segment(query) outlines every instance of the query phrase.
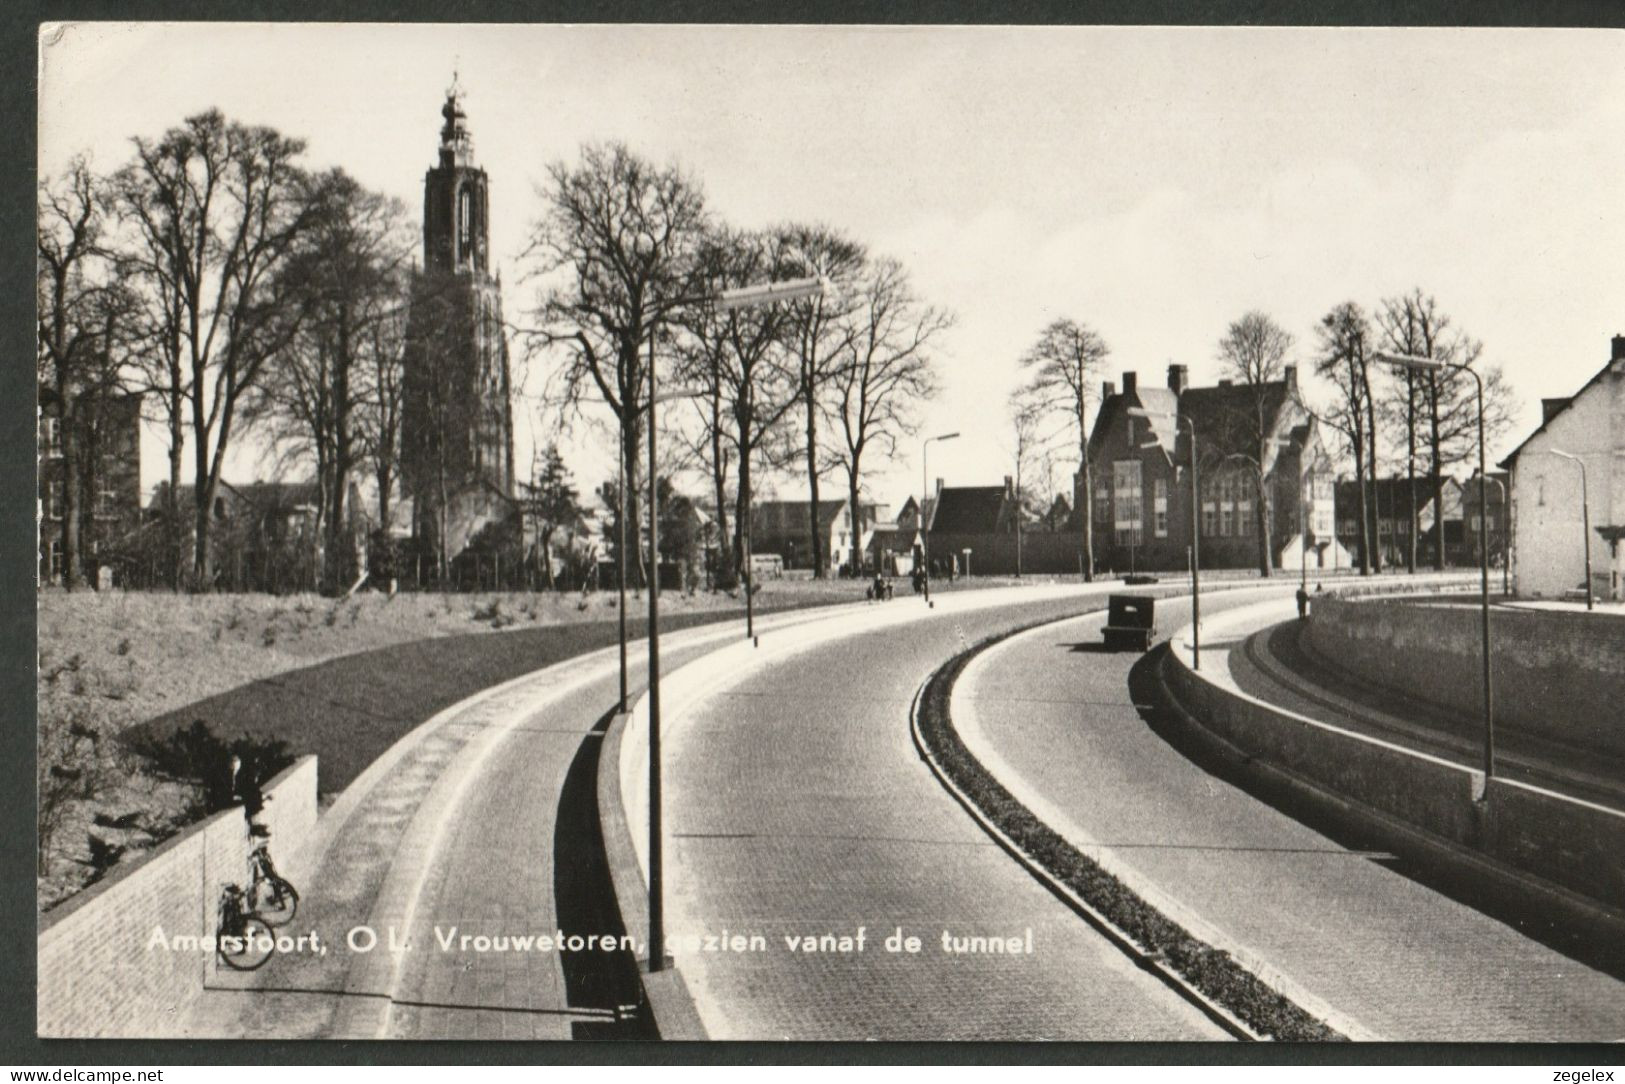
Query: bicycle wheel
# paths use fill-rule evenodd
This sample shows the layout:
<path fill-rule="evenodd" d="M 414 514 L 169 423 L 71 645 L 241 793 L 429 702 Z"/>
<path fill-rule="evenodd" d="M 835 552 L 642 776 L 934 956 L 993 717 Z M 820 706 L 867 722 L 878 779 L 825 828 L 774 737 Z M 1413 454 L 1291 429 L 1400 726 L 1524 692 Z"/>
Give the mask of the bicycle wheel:
<path fill-rule="evenodd" d="M 267 961 L 274 952 L 275 936 L 268 925 L 258 915 L 248 914 L 243 916 L 236 929 L 230 931 L 222 930 L 217 935 L 217 951 L 220 958 L 227 966 L 235 970 L 246 971 L 257 969 Z"/>
<path fill-rule="evenodd" d="M 297 910 L 299 897 L 293 885 L 279 876 L 274 874 L 253 883 L 249 904 L 250 909 L 271 926 L 282 926 L 293 920 Z"/>

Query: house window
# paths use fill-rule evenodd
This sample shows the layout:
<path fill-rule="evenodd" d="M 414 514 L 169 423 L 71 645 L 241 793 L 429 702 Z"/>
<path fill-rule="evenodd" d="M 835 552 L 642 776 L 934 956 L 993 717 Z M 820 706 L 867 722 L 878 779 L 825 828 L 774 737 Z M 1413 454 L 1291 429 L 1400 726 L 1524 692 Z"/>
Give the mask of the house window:
<path fill-rule="evenodd" d="M 109 488 L 100 488 L 97 492 L 95 504 L 95 515 L 99 517 L 110 517 L 117 514 L 117 501 L 115 492 Z"/>
<path fill-rule="evenodd" d="M 61 451 L 59 419 L 53 416 L 47 416 L 40 419 L 39 449 L 41 456 L 50 456 L 59 455 Z"/>
<path fill-rule="evenodd" d="M 1141 463 L 1138 459 L 1113 462 L 1114 523 L 1120 544 L 1131 544 L 1138 542 L 1142 521 Z"/>
<path fill-rule="evenodd" d="M 55 480 L 48 483 L 47 518 L 59 520 L 63 518 L 63 483 L 59 480 Z"/>
<path fill-rule="evenodd" d="M 1154 532 L 1156 537 L 1165 538 L 1168 534 L 1168 480 L 1164 477 L 1158 477 L 1154 482 L 1153 510 L 1154 520 Z"/>
<path fill-rule="evenodd" d="M 1219 537 L 1230 537 L 1234 532 L 1234 488 L 1233 479 L 1227 475 L 1220 478 L 1218 499 L 1219 503 Z"/>
<path fill-rule="evenodd" d="M 60 578 L 62 571 L 62 545 L 60 539 L 54 538 L 48 541 L 47 552 L 47 560 L 46 577 L 48 581 L 54 582 Z"/>
<path fill-rule="evenodd" d="M 1253 532 L 1252 503 L 1251 499 L 1242 499 L 1237 502 L 1236 525 L 1237 536 L 1251 536 Z M 1237 484 L 1238 493 L 1242 492 L 1244 483 L 1238 479 Z"/>
<path fill-rule="evenodd" d="M 1111 492 L 1110 485 L 1104 478 L 1096 483 L 1094 507 L 1094 520 L 1098 523 L 1105 523 L 1110 522 Z"/>

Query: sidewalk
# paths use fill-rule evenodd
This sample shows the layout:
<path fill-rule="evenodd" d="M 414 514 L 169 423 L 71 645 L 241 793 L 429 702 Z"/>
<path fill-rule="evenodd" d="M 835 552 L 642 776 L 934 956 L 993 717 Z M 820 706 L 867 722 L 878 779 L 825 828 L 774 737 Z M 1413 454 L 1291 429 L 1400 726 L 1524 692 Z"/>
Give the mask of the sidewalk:
<path fill-rule="evenodd" d="M 1141 657 L 1099 652 L 1099 616 L 1033 630 L 996 645 L 969 665 L 956 685 L 951 710 L 962 739 L 994 775 L 1040 818 L 1190 932 L 1232 955 L 1277 988 L 1351 1037 L 1400 1041 L 1610 1041 L 1625 1038 L 1625 983 L 1585 966 L 1392 870 L 1392 855 L 1349 849 L 1205 771 L 1149 728 L 1131 698 L 1131 670 Z M 1224 613 L 1218 599 L 1203 624 L 1202 674 L 1227 681 L 1228 651 L 1243 642 L 1245 630 L 1295 614 L 1290 596 Z"/>

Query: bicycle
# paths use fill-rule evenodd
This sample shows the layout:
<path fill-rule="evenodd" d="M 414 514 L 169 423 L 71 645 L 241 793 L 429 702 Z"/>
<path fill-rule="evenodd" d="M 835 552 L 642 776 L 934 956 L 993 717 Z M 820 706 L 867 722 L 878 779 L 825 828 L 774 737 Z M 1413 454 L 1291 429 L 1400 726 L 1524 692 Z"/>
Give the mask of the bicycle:
<path fill-rule="evenodd" d="M 268 830 L 255 824 L 250 829 L 250 837 L 260 840 L 249 855 L 249 884 L 245 899 L 248 910 L 256 914 L 271 926 L 281 926 L 291 922 L 297 911 L 300 896 L 292 884 L 277 874 L 269 852 Z"/>
<path fill-rule="evenodd" d="M 275 937 L 267 923 L 249 907 L 247 898 L 240 887 L 229 883 L 223 889 L 219 905 L 215 944 L 218 956 L 229 968 L 241 971 L 256 970 L 269 959 L 275 948 Z"/>

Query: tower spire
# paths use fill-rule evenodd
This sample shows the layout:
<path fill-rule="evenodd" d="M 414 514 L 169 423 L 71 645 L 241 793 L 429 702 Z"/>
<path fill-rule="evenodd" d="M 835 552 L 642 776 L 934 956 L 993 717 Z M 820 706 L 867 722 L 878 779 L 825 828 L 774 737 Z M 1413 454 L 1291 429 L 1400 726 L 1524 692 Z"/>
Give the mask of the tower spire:
<path fill-rule="evenodd" d="M 459 72 L 454 68 L 453 81 L 446 91 L 446 97 L 441 112 L 444 122 L 440 134 L 440 159 L 442 166 L 471 166 L 473 162 L 472 138 L 466 123 L 467 117 L 461 101 L 467 94 L 460 83 Z"/>

